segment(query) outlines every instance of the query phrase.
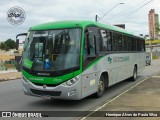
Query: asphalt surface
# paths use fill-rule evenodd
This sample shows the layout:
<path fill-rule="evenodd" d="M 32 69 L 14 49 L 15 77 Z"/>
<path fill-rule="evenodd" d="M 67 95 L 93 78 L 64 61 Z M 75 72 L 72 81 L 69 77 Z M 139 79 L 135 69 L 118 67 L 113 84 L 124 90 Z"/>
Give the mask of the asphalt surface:
<path fill-rule="evenodd" d="M 143 72 L 138 75 L 138 77 L 137 81 L 133 82 L 125 81 L 119 83 L 107 89 L 107 90 L 102 98 L 98 98 L 98 99 L 92 96 L 90 96 L 82 100 L 78 101 L 58 100 L 51 100 L 37 97 L 27 96 L 23 94 L 21 81 L 20 79 L 11 81 L 0 82 L 0 111 L 87 111 L 94 110 L 94 109 L 110 100 L 114 97 L 118 95 L 127 89 L 134 85 L 140 81 L 145 78 L 153 75 L 159 72 L 160 72 L 160 60 L 156 60 L 155 62 L 154 60 L 150 66 L 146 66 Z M 64 120 L 71 119 L 78 119 L 76 118 L 70 118 L 62 117 L 57 119 L 61 120 L 59 119 L 66 119 Z M 18 118 L 14 118 L 15 120 Z M 31 119 L 33 120 L 33 118 L 29 118 Z M 48 119 L 52 119 L 54 118 L 50 118 Z M 2 118 L 5 119 L 7 118 Z"/>
<path fill-rule="evenodd" d="M 128 119 L 135 120 L 160 120 L 160 96 L 160 88 L 159 90 L 160 84 L 160 73 L 155 75 L 154 75 L 151 77 L 146 78 L 141 81 L 135 85 L 125 91 L 111 100 L 111 102 L 108 102 L 99 107 L 89 114 L 81 119 L 82 120 L 107 120 L 105 119 L 112 120 L 130 120 Z"/>

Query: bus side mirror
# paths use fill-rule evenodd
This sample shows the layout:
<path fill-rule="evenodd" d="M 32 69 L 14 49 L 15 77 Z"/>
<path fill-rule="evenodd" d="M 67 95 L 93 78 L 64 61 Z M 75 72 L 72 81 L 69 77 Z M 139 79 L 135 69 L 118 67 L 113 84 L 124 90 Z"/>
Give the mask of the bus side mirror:
<path fill-rule="evenodd" d="M 27 36 L 27 33 L 20 33 L 22 34 L 18 34 L 16 37 L 16 50 L 20 49 L 19 48 L 19 41 L 18 37 L 21 36 Z"/>
<path fill-rule="evenodd" d="M 20 49 L 19 48 L 19 39 L 16 39 L 16 50 Z"/>

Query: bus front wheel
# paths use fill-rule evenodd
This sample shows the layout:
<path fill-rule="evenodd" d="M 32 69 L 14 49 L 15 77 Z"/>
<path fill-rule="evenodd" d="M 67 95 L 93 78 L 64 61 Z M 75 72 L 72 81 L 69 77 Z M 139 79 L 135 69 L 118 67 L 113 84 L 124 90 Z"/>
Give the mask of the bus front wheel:
<path fill-rule="evenodd" d="M 101 75 L 98 86 L 98 91 L 96 93 L 96 97 L 99 98 L 103 96 L 105 89 L 105 83 L 103 75 L 102 77 Z"/>

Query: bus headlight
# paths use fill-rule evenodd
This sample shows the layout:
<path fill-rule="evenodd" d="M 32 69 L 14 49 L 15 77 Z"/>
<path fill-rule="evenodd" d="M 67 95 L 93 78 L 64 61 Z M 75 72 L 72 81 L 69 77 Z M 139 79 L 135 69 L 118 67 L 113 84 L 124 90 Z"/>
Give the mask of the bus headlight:
<path fill-rule="evenodd" d="M 65 82 L 66 86 L 70 86 L 74 84 L 78 81 L 79 77 L 77 76 L 73 78 L 72 79 Z"/>
<path fill-rule="evenodd" d="M 66 83 L 67 86 L 70 86 L 74 84 L 79 80 L 77 79 L 78 80 L 74 79 L 70 79 L 72 80 L 68 80 Z"/>

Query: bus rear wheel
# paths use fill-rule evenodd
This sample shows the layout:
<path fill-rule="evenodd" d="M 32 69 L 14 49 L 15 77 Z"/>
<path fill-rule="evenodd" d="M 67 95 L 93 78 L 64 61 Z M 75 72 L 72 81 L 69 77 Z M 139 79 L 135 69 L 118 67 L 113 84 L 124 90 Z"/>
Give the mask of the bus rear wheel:
<path fill-rule="evenodd" d="M 135 65 L 133 72 L 133 76 L 131 77 L 131 81 L 136 81 L 137 77 L 137 67 Z"/>
<path fill-rule="evenodd" d="M 96 93 L 96 97 L 99 98 L 103 96 L 105 90 L 105 86 L 104 77 L 102 76 L 101 75 L 98 86 L 98 91 Z"/>

